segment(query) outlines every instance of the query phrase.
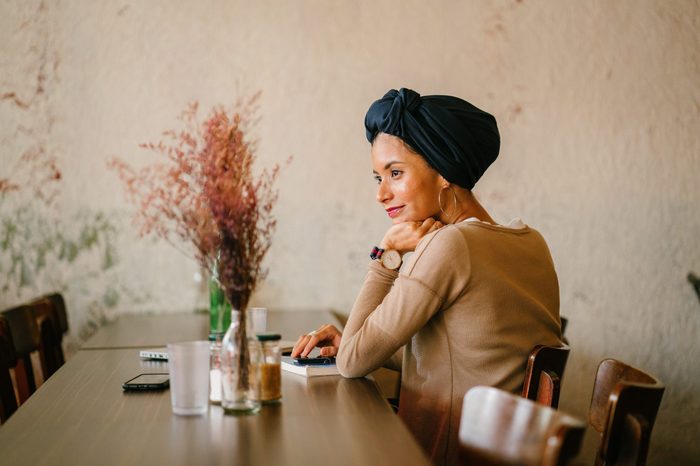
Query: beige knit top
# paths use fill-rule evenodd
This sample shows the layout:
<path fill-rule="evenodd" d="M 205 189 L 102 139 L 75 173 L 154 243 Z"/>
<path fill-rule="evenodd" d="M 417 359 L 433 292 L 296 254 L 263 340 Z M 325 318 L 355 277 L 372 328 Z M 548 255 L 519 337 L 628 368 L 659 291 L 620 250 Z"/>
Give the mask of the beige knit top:
<path fill-rule="evenodd" d="M 346 377 L 364 376 L 382 365 L 391 365 L 392 357 L 405 346 L 403 353 L 399 415 L 435 464 L 455 464 L 458 456 L 458 432 L 463 396 L 474 385 L 489 385 L 517 393 L 521 389 L 528 353 L 538 344 L 557 345 L 561 343 L 558 282 L 548 247 L 540 234 L 527 226 L 516 229 L 474 221 L 466 221 L 446 226 L 422 239 L 413 254 L 407 257 L 399 272 L 386 270 L 376 261 L 370 262 L 368 273 L 345 327 L 337 357 L 338 370 Z"/>

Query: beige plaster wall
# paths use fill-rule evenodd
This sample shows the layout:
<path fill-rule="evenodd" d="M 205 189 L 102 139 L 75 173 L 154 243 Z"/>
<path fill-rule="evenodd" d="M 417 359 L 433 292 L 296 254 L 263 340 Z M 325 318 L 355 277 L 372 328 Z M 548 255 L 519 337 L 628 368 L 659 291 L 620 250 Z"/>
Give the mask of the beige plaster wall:
<path fill-rule="evenodd" d="M 161 131 L 176 125 L 176 116 L 190 100 L 199 100 L 205 108 L 262 90 L 258 130 L 260 166 L 295 157 L 281 178 L 277 234 L 267 262 L 271 271 L 254 298 L 254 304 L 278 308 L 329 307 L 349 311 L 364 274 L 367 253 L 390 224 L 376 203 L 362 120 L 369 103 L 393 87 L 411 87 L 424 94 L 444 93 L 462 96 L 497 116 L 502 135 L 502 154 L 475 190 L 496 219 L 504 223 L 516 215 L 540 230 L 549 242 L 560 277 L 562 314 L 571 319 L 567 333 L 573 347 L 560 408 L 585 418 L 596 365 L 604 357 L 614 356 L 658 375 L 668 386 L 653 436 L 649 465 L 698 463 L 700 409 L 700 302 L 685 277 L 690 270 L 700 274 L 700 136 L 700 4 L 696 1 L 376 1 L 80 1 L 0 0 L 0 177 L 24 177 L 18 157 L 34 146 L 56 157 L 62 174 L 57 201 L 48 207 L 26 189 L 2 200 L 2 217 L 36 225 L 16 249 L 27 256 L 26 274 L 10 273 L 8 249 L 1 258 L 6 279 L 1 305 L 6 306 L 59 286 L 66 291 L 75 343 L 102 320 L 125 310 L 185 310 L 204 303 L 205 296 L 195 281 L 196 265 L 169 245 L 136 238 L 118 179 L 104 164 L 113 154 L 137 165 L 153 159 L 136 144 L 158 139 Z M 54 227 L 66 232 L 63 242 L 77 244 L 75 256 L 51 256 L 46 267 L 32 267 L 37 255 L 30 239 Z M 102 214 L 112 229 L 94 244 L 80 240 L 82 231 L 99 222 Z M 591 458 L 596 441 L 589 433 L 582 458 Z M 18 216 L 22 212 L 35 212 L 31 220 Z"/>

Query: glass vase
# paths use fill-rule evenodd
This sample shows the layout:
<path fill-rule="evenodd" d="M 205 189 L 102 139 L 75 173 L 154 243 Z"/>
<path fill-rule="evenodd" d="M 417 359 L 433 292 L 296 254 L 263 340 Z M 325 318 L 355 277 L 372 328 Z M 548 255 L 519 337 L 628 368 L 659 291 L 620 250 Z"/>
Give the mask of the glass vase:
<path fill-rule="evenodd" d="M 209 282 L 210 312 L 210 328 L 209 332 L 211 335 L 222 334 L 229 328 L 231 321 L 231 306 L 226 298 L 218 278 L 218 267 L 214 266 Z"/>
<path fill-rule="evenodd" d="M 233 309 L 231 313 L 231 323 L 222 341 L 221 357 L 222 394 L 221 404 L 226 414 L 250 414 L 257 413 L 261 406 L 260 392 L 261 366 L 263 359 L 263 355 L 261 346 L 253 331 L 251 319 L 247 318 L 246 312 Z"/>

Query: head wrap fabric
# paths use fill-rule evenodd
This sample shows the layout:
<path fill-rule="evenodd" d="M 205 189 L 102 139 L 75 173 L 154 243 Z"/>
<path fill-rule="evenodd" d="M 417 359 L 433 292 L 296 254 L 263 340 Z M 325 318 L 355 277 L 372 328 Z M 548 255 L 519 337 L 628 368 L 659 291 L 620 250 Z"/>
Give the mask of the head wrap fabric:
<path fill-rule="evenodd" d="M 402 88 L 398 91 L 393 88 L 370 106 L 365 118 L 366 137 L 372 143 L 378 133 L 386 133 L 400 138 L 426 159 L 429 164 L 449 182 L 471 190 L 476 182 L 496 159 L 500 148 L 500 137 L 495 118 L 490 114 L 457 97 L 440 95 L 422 96 L 410 89 Z"/>

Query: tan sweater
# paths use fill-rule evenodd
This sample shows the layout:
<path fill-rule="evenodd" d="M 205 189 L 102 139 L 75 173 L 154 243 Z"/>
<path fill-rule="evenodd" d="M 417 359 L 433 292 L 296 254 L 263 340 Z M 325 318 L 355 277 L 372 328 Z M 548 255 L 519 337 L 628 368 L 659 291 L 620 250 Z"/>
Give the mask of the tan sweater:
<path fill-rule="evenodd" d="M 456 225 L 449 225 L 423 238 L 412 255 L 407 258 L 399 273 L 385 269 L 376 261 L 371 261 L 367 275 L 344 330 L 337 358 L 340 373 L 347 377 L 363 376 L 390 361 L 391 357 L 405 345 L 403 355 L 399 415 L 435 464 L 455 464 L 458 453 L 458 432 L 463 396 L 474 385 L 490 385 L 514 392 L 521 390 L 528 353 L 537 344 L 557 345 L 561 343 L 558 282 L 548 247 L 540 234 L 529 227 L 515 229 L 466 220 Z"/>

